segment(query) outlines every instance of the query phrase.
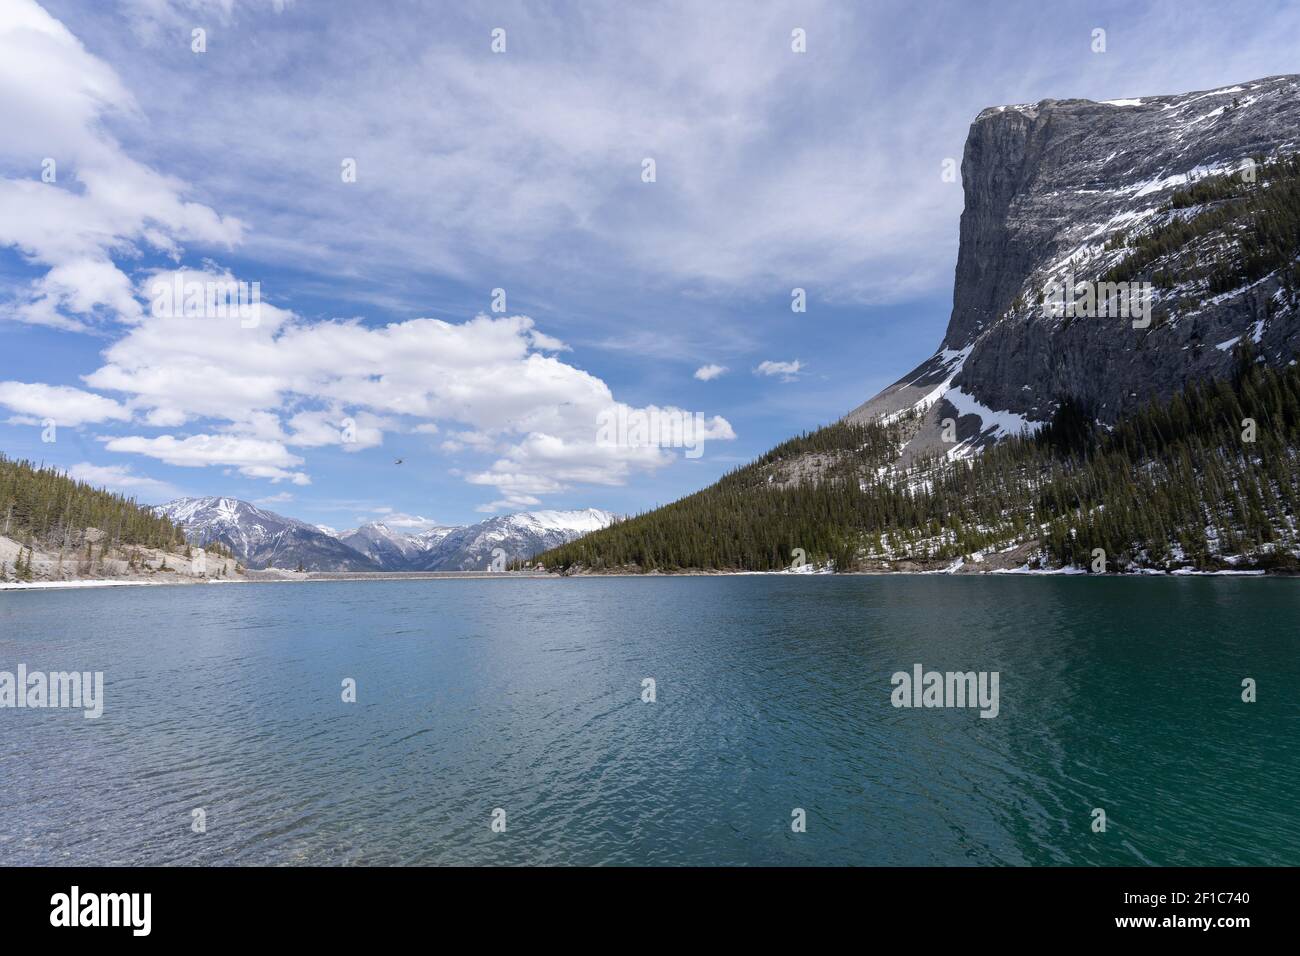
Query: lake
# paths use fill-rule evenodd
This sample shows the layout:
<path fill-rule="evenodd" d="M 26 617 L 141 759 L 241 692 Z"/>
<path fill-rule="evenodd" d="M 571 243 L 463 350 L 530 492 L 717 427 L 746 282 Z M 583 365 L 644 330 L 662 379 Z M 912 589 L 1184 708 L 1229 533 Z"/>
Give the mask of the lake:
<path fill-rule="evenodd" d="M 0 671 L 103 671 L 104 715 L 93 720 L 72 709 L 0 708 L 0 864 L 706 864 L 711 865 L 1300 864 L 1300 579 L 764 575 L 760 576 L 325 582 L 0 593 Z M 894 707 L 892 674 L 924 670 L 998 673 L 997 717 L 970 707 Z M 1257 702 L 1242 702 L 1244 678 L 1257 682 Z M 1105 810 L 1106 831 L 1094 832 L 1095 810 Z M 343 701 L 346 680 L 355 681 L 356 702 Z"/>

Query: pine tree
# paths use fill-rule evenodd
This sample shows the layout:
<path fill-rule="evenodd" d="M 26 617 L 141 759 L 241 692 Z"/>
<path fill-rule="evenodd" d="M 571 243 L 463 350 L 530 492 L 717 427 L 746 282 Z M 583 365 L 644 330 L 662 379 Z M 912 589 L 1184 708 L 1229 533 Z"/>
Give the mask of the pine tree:
<path fill-rule="evenodd" d="M 1038 539 L 1048 562 L 1088 566 L 1094 548 L 1103 548 L 1111 569 L 1171 561 L 1177 548 L 1192 567 L 1224 567 L 1223 556 L 1249 551 L 1248 561 L 1273 567 L 1293 566 L 1299 545 L 1294 519 L 1300 500 L 1300 367 L 1269 369 L 1254 360 L 1248 344 L 1241 349 L 1235 379 L 1193 383 L 1169 402 L 1149 404 L 1106 433 L 1095 430 L 1089 412 L 1064 399 L 1054 420 L 1035 436 L 1007 439 L 969 462 L 921 461 L 895 476 L 884 471 L 913 423 L 854 425 L 842 422 L 793 439 L 693 496 L 618 523 L 538 557 L 549 568 L 672 570 L 682 568 L 773 570 L 788 566 L 794 548 L 803 548 L 809 561 L 851 569 L 861 558 L 945 562 L 978 550 Z M 1242 418 L 1257 418 L 1260 433 L 1254 446 L 1241 441 Z M 816 455 L 821 473 L 811 480 L 801 463 Z M 1206 526 L 1220 530 L 1217 546 L 1207 540 Z"/>

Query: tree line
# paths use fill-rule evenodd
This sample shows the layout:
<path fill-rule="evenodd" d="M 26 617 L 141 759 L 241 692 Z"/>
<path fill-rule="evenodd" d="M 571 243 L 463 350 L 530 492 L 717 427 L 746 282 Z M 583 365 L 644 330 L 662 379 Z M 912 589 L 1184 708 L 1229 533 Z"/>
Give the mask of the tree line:
<path fill-rule="evenodd" d="M 916 416 L 885 424 L 839 422 L 781 444 L 753 463 L 731 471 L 710 488 L 544 553 L 538 560 L 550 569 L 635 570 L 776 570 L 789 567 L 801 551 L 806 560 L 848 571 L 899 560 L 940 562 L 1029 541 L 1039 542 L 1044 560 L 1055 565 L 1091 566 L 1097 548 L 1103 550 L 1108 571 L 1145 566 L 1183 566 L 1206 570 L 1232 566 L 1229 556 L 1246 556 L 1242 566 L 1298 570 L 1296 512 L 1300 497 L 1300 367 L 1273 369 L 1257 363 L 1249 343 L 1238 348 L 1236 373 L 1229 379 L 1193 382 L 1168 402 L 1153 402 L 1108 431 L 1072 402 L 1064 399 L 1050 423 L 1036 434 L 1009 438 L 968 460 L 924 459 L 900 471 L 889 468 Z"/>
<path fill-rule="evenodd" d="M 30 545 L 33 541 L 68 547 L 87 528 L 97 528 L 105 533 L 107 543 L 114 547 L 128 545 L 165 549 L 185 547 L 182 531 L 169 520 L 131 498 L 102 489 L 72 478 L 60 470 L 25 460 L 11 459 L 0 453 L 0 533 Z"/>

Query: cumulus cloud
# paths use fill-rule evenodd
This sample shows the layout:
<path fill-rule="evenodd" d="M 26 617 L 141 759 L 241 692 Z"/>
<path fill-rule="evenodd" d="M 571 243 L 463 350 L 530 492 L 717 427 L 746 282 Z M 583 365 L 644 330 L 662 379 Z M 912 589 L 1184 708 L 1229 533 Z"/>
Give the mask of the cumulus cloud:
<path fill-rule="evenodd" d="M 106 450 L 189 468 L 219 467 L 247 477 L 307 484 L 307 451 L 333 446 L 352 453 L 378 447 L 392 430 L 445 435 L 444 450 L 490 458 L 467 471 L 466 480 L 498 491 L 492 506 L 535 506 L 545 496 L 580 484 L 618 484 L 674 460 L 674 449 L 657 445 L 607 445 L 595 440 L 600 412 L 623 406 L 602 379 L 560 358 L 572 349 L 524 315 L 476 316 L 460 323 L 422 317 L 378 326 L 355 320 L 310 321 L 264 299 L 253 323 L 209 310 L 193 316 L 158 308 L 157 288 L 237 281 L 221 266 L 128 269 L 130 264 L 163 256 L 180 264 L 188 246 L 231 248 L 247 239 L 244 221 L 195 200 L 187 182 L 128 155 L 121 134 L 149 135 L 152 155 L 176 157 L 202 152 L 213 164 L 209 179 L 224 181 L 218 166 L 242 149 L 224 137 L 222 150 L 206 149 L 201 137 L 223 125 L 219 114 L 200 128 L 181 122 L 196 139 L 182 154 L 164 147 L 176 117 L 143 110 L 112 68 L 32 0 L 12 0 L 0 13 L 0 127 L 23 132 L 0 140 L 0 245 L 16 249 L 39 274 L 0 307 L 0 316 L 28 323 L 109 334 L 101 365 L 81 378 L 88 389 L 20 382 L 3 383 L 0 402 L 24 419 L 52 418 L 62 425 L 131 423 L 131 434 L 101 435 Z M 485 147 L 480 136 L 451 136 L 428 169 L 429 150 L 406 140 L 407 124 L 380 124 L 360 165 L 369 196 L 344 233 L 318 221 L 324 249 L 334 240 L 368 241 L 398 260 L 412 210 L 409 171 L 386 164 L 385 156 L 404 156 L 417 175 L 454 176 L 459 191 L 442 208 L 417 210 L 463 236 L 463 249 L 519 264 L 548 243 L 553 229 L 584 220 L 597 243 L 616 242 L 622 228 L 596 215 L 621 186 L 589 188 L 622 162 L 627 142 L 651 138 L 693 151 L 703 121 L 721 135 L 727 122 L 702 105 L 692 126 L 649 93 L 636 94 L 645 110 L 613 105 L 577 75 L 542 97 L 557 64 L 511 61 L 505 83 L 482 83 L 474 59 L 455 47 L 440 49 L 439 102 L 479 114 L 508 116 L 535 159 L 528 182 L 511 173 L 521 157 Z M 124 14 L 146 44 L 209 14 L 225 28 L 266 6 L 225 0 L 133 0 Z M 241 115 L 274 124 L 276 134 L 262 139 L 273 153 L 302 144 L 299 107 L 262 100 Z M 771 70 L 746 80 L 757 51 L 748 48 L 728 69 L 704 79 L 711 98 L 725 108 L 739 78 L 750 96 L 775 82 Z M 301 227 L 280 218 L 284 203 L 253 200 L 272 243 L 253 252 L 300 248 Z M 371 75 L 341 112 L 369 111 L 386 85 Z M 433 270 L 462 275 L 458 249 L 425 249 Z M 235 177 L 253 191 L 278 188 L 255 161 Z M 383 210 L 385 235 L 367 234 L 369 209 Z M 711 438 L 735 437 L 728 422 L 715 416 L 708 428 Z M 40 157 L 51 160 L 44 181 Z"/>
<path fill-rule="evenodd" d="M 88 423 L 101 423 L 111 421 L 129 421 L 132 417 L 129 409 L 112 399 L 72 387 L 12 381 L 0 382 L 0 404 L 18 413 L 17 417 L 10 419 L 10 423 L 37 424 L 50 419 L 58 426 L 75 427 Z"/>
<path fill-rule="evenodd" d="M 114 260 L 147 249 L 175 256 L 187 240 L 229 246 L 238 241 L 244 228 L 238 218 L 221 217 L 208 206 L 186 199 L 187 185 L 130 158 L 105 128 L 109 115 L 138 120 L 138 105 L 111 68 L 89 52 L 68 29 L 32 0 L 9 0 L 0 7 L 0 128 L 23 133 L 0 137 L 0 164 L 13 175 L 0 176 L 0 246 L 14 246 L 28 261 L 47 270 L 0 308 L 0 317 L 80 331 L 102 316 L 133 321 L 142 309 L 132 293 L 132 282 Z"/>
<path fill-rule="evenodd" d="M 336 407 L 331 411 L 307 411 L 296 413 L 287 423 L 292 432 L 288 440 L 289 444 L 301 447 L 317 447 L 329 445 L 339 445 L 346 452 L 356 452 L 381 445 L 383 441 L 383 427 L 393 428 L 392 421 L 364 412 L 348 415 Z"/>
<path fill-rule="evenodd" d="M 765 360 L 754 369 L 754 374 L 769 377 L 779 377 L 784 382 L 795 381 L 805 365 L 798 360 L 790 361 L 777 361 Z"/>
<path fill-rule="evenodd" d="M 303 463 L 303 459 L 291 453 L 281 443 L 226 435 L 197 434 L 181 439 L 168 435 L 155 437 L 129 436 L 105 439 L 105 446 L 109 451 L 141 454 L 178 467 L 202 467 L 212 465 L 232 466 L 245 477 L 265 478 L 275 482 L 287 480 L 300 485 L 310 484 L 307 474 L 288 470 Z"/>
<path fill-rule="evenodd" d="M 373 327 L 358 320 L 309 321 L 263 301 L 260 321 L 251 327 L 234 317 L 189 317 L 146 312 L 103 352 L 105 364 L 83 378 L 89 387 L 129 395 L 128 404 L 154 426 L 172 428 L 198 421 L 225 422 L 190 438 L 136 436 L 108 441 L 108 450 L 149 455 L 171 463 L 229 465 L 246 475 L 306 482 L 302 459 L 287 449 L 336 446 L 352 453 L 381 445 L 385 430 L 437 434 L 440 422 L 455 425 L 441 445 L 445 451 L 497 455 L 493 464 L 468 476 L 469 482 L 496 487 L 505 498 L 521 503 L 580 484 L 621 484 L 636 472 L 658 469 L 672 460 L 672 453 L 660 447 L 606 447 L 596 442 L 599 413 L 619 404 L 605 381 L 556 357 L 566 344 L 538 330 L 530 317 L 478 315 L 459 324 L 427 317 Z M 235 281 L 228 273 L 185 270 L 151 275 L 149 281 Z M 709 437 L 720 439 L 735 437 L 728 422 L 715 416 Z"/>
<path fill-rule="evenodd" d="M 707 364 L 697 369 L 694 373 L 694 378 L 701 381 L 710 381 L 722 375 L 727 371 L 727 367 L 714 364 Z"/>
<path fill-rule="evenodd" d="M 68 470 L 69 477 L 92 485 L 124 493 L 130 496 L 147 496 L 154 501 L 162 501 L 180 496 L 179 492 L 169 483 L 133 473 L 128 467 L 120 465 L 100 466 L 85 461 L 71 466 Z"/>

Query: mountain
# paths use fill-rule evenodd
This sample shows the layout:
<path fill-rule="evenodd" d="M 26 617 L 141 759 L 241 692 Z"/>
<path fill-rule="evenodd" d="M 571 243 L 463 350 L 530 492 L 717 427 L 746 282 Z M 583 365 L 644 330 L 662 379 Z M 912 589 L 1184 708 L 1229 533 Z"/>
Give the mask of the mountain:
<path fill-rule="evenodd" d="M 392 530 L 382 522 L 364 524 L 356 529 L 338 533 L 335 537 L 346 546 L 364 555 L 384 570 L 409 570 L 423 559 L 427 552 L 455 528 L 433 528 L 415 535 Z"/>
<path fill-rule="evenodd" d="M 1298 179 L 1295 163 L 1267 165 L 1267 159 L 1300 149 L 1300 76 L 1277 76 L 1211 91 L 1111 101 L 1059 100 L 984 110 L 970 128 L 961 167 L 965 196 L 951 318 L 937 353 L 847 416 L 854 423 L 917 409 L 924 417 L 899 454 L 902 460 L 954 449 L 942 440 L 942 421 L 953 418 L 961 455 L 1014 432 L 1042 427 L 1066 399 L 1075 402 L 1107 426 L 1153 400 L 1167 400 L 1193 380 L 1225 377 L 1233 367 L 1232 344 L 1248 338 L 1268 364 L 1285 365 L 1300 343 L 1295 290 L 1300 281 L 1294 216 Z M 1045 290 L 1061 287 L 1071 276 L 1076 283 L 1147 282 L 1153 284 L 1151 325 L 1140 329 L 1123 317 L 1071 317 L 1045 308 Z"/>
<path fill-rule="evenodd" d="M 203 544 L 219 541 L 249 568 L 302 568 L 312 571 L 408 571 L 487 570 L 492 565 L 496 548 L 504 551 L 506 563 L 523 560 L 615 522 L 614 514 L 596 509 L 573 511 L 543 511 L 499 516 L 465 527 L 433 527 L 409 534 L 376 522 L 333 534 L 315 526 L 256 507 L 242 500 L 225 497 L 181 498 L 153 509 L 154 513 L 183 528 L 188 540 Z"/>
<path fill-rule="evenodd" d="M 293 570 L 300 565 L 308 571 L 369 571 L 382 570 L 377 562 L 309 524 L 262 509 L 242 500 L 224 497 L 179 498 L 153 510 L 184 529 L 187 540 L 204 545 L 217 541 L 229 548 L 240 561 L 250 568 L 278 567 Z"/>
<path fill-rule="evenodd" d="M 339 534 L 339 540 L 375 562 L 384 570 L 440 571 L 490 569 L 496 550 L 501 549 L 506 563 L 528 559 L 543 551 L 564 544 L 592 531 L 606 527 L 616 520 L 614 514 L 596 509 L 574 511 L 543 511 L 499 516 L 465 527 L 435 527 L 412 535 L 395 531 L 380 523 L 373 523 Z"/>
<path fill-rule="evenodd" d="M 419 570 L 484 570 L 491 566 L 495 550 L 504 551 L 506 561 L 527 560 L 539 554 L 611 525 L 616 519 L 612 513 L 596 509 L 571 511 L 540 511 L 497 516 L 469 526 L 452 530 L 434 545 L 419 564 Z"/>
<path fill-rule="evenodd" d="M 573 570 L 777 569 L 831 564 L 838 570 L 1039 570 L 1068 567 L 1113 570 L 1299 570 L 1300 438 L 1300 77 L 1282 75 L 1213 91 L 1112 101 L 1058 100 L 984 110 L 972 124 L 961 164 L 965 196 L 952 310 L 944 340 L 929 359 L 834 424 L 794 438 L 700 492 L 544 554 L 546 567 Z"/>

